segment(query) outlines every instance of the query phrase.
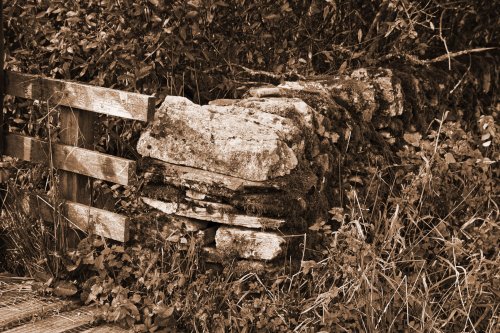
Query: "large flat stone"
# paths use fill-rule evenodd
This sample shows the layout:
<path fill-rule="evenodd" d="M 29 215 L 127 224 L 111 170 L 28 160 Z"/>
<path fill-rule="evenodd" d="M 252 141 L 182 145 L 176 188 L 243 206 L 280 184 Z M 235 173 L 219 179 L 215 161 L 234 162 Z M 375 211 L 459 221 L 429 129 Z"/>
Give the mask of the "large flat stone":
<path fill-rule="evenodd" d="M 263 181 L 289 174 L 297 165 L 304 148 L 304 137 L 302 132 L 292 119 L 287 118 L 283 115 L 266 112 L 266 107 L 252 107 L 252 105 L 197 105 L 182 97 L 168 96 L 156 113 L 154 121 L 140 137 L 137 148 L 140 154 L 175 164 L 193 167 L 254 181 Z M 280 110 L 274 105 L 273 110 Z M 283 103 L 288 103 L 285 98 Z"/>
<path fill-rule="evenodd" d="M 286 242 L 284 238 L 275 233 L 257 231 L 246 229 L 230 227 L 219 227 L 215 235 L 216 248 L 223 253 L 234 255 L 238 257 L 246 259 L 271 260 L 280 256 L 283 252 L 283 248 Z"/>

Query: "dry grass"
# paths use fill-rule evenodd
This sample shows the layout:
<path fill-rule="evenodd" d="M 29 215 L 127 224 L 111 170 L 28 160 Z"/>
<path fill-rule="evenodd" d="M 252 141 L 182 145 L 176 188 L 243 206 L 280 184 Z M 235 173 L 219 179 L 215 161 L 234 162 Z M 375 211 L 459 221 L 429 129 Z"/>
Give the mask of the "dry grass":
<path fill-rule="evenodd" d="M 346 205 L 331 209 L 332 220 L 314 226 L 303 242 L 304 250 L 303 258 L 291 258 L 264 272 L 249 272 L 242 274 L 229 263 L 223 271 L 203 270 L 195 241 L 186 235 L 178 236 L 185 241 L 174 244 L 167 243 L 161 233 L 149 232 L 149 240 L 124 247 L 90 237 L 81 242 L 70 258 L 61 258 L 63 241 L 57 239 L 61 229 L 48 228 L 41 222 L 28 219 L 14 206 L 7 205 L 2 222 L 7 247 L 5 267 L 18 272 L 33 275 L 38 271 L 48 271 L 53 277 L 63 273 L 67 279 L 80 281 L 82 301 L 100 304 L 102 319 L 135 325 L 139 331 L 153 331 L 167 327 L 173 331 L 210 332 L 497 332 L 499 327 L 500 295 L 498 289 L 500 282 L 498 183 L 498 172 L 495 168 L 496 144 L 494 135 L 490 135 L 487 146 L 471 132 L 465 132 L 460 124 L 443 118 L 415 145 L 398 152 L 402 163 L 384 168 L 373 168 L 364 188 L 353 187 L 345 193 Z M 154 217 L 143 216 L 142 231 L 155 230 Z M 487 123 L 499 131 L 493 120 L 481 118 L 480 129 Z M 387 168 L 392 168 L 393 178 L 387 178 Z"/>

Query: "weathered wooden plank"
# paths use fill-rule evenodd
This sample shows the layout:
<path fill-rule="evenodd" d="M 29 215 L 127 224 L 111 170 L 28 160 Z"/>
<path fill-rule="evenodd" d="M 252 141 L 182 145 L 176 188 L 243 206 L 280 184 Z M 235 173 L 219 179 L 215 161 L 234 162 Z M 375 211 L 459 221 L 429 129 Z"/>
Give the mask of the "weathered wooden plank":
<path fill-rule="evenodd" d="M 52 163 L 56 168 L 81 174 L 123 185 L 129 185 L 133 183 L 135 179 L 136 167 L 136 162 L 131 160 L 117 157 L 82 148 L 52 143 Z M 49 144 L 45 141 L 17 134 L 10 133 L 6 139 L 7 144 L 5 154 L 27 161 L 37 163 L 50 162 L 49 149 Z"/>
<path fill-rule="evenodd" d="M 136 332 L 132 329 L 124 329 L 114 325 L 108 325 L 110 324 L 107 325 L 89 328 L 82 331 L 78 331 L 81 333 L 132 333 Z"/>
<path fill-rule="evenodd" d="M 149 198 L 141 197 L 144 202 L 150 206 L 159 210 L 165 213 L 199 220 L 208 221 L 230 225 L 261 229 L 276 229 L 284 225 L 287 221 L 280 219 L 276 219 L 264 217 L 250 216 L 238 213 L 232 206 L 219 203 L 207 202 L 196 200 L 191 201 L 199 206 L 190 206 L 184 203 L 166 202 Z"/>
<path fill-rule="evenodd" d="M 219 228 L 216 233 L 215 239 L 216 243 L 216 248 L 223 253 L 235 255 L 241 258 L 263 260 L 271 260 L 276 258 L 283 253 L 283 247 L 286 242 L 284 238 L 274 233 L 257 231 L 245 229 L 224 226 Z"/>
<path fill-rule="evenodd" d="M 129 218 L 125 216 L 85 205 L 72 202 L 66 202 L 66 208 L 67 218 L 79 227 L 80 229 L 85 231 L 92 227 L 94 233 L 102 236 L 122 242 L 128 241 L 129 237 Z"/>
<path fill-rule="evenodd" d="M 80 320 L 82 316 L 92 319 L 89 315 L 94 313 L 95 308 L 89 307 L 70 312 L 64 312 L 70 309 L 74 309 L 77 304 L 73 299 L 61 299 L 53 297 L 45 297 L 41 298 L 37 296 L 30 283 L 24 283 L 30 278 L 13 276 L 0 273 L 0 331 L 10 330 L 16 332 L 22 332 L 53 333 L 52 328 L 41 330 L 47 327 L 46 320 L 51 324 L 55 324 L 56 329 L 65 329 L 68 327 L 59 327 L 59 322 L 76 320 L 78 323 L 77 329 L 75 326 L 74 331 L 89 333 L 121 333 L 134 332 L 130 330 L 123 329 L 115 325 L 107 324 L 95 326 L 93 322 L 85 320 L 84 324 Z M 64 330 L 65 333 L 74 332 L 70 326 L 68 331 Z M 60 317 L 64 319 L 54 321 L 53 317 Z"/>
<path fill-rule="evenodd" d="M 60 313 L 52 316 L 45 319 L 33 322 L 5 331 L 7 333 L 39 333 L 43 332 L 58 333 L 66 332 L 81 327 L 86 324 L 91 324 L 94 320 L 96 311 L 94 307 L 86 307 L 84 308 L 80 308 L 72 311 Z"/>
<path fill-rule="evenodd" d="M 50 313 L 53 311 L 58 311 L 68 304 L 68 302 L 60 300 L 56 300 L 49 302 L 31 298 L 21 302 L 2 307 L 0 307 L 0 331 L 4 328 L 12 327 L 14 325 L 20 322 L 29 320 L 34 317 Z"/>
<path fill-rule="evenodd" d="M 122 242 L 128 241 L 129 237 L 129 218 L 125 216 L 104 210 L 73 202 L 67 201 L 62 202 L 58 207 L 53 207 L 50 203 L 47 197 L 43 197 L 35 195 L 24 194 L 21 205 L 24 212 L 32 216 L 38 217 L 48 222 L 53 222 L 55 208 L 58 208 L 68 221 L 70 227 L 79 229 L 83 231 L 91 231 L 96 234 L 101 236 Z"/>
<path fill-rule="evenodd" d="M 100 87 L 87 85 L 79 83 L 41 77 L 42 76 L 7 71 L 7 80 L 6 93 L 14 96 L 31 99 L 46 101 L 54 105 L 61 105 L 113 116 L 144 121 L 149 121 L 153 119 L 155 107 L 155 98 L 152 96 Z"/>

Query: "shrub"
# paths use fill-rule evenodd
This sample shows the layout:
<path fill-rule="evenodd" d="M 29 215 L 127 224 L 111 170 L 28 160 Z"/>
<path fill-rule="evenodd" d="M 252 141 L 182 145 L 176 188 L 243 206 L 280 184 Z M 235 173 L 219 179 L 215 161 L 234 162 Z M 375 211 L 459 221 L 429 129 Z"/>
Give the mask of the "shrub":
<path fill-rule="evenodd" d="M 5 4 L 7 48 L 10 52 L 7 63 L 9 67 L 60 78 L 73 79 L 104 86 L 158 95 L 161 101 L 165 95 L 186 95 L 198 103 L 225 96 L 236 97 L 253 85 L 299 75 L 326 74 L 343 69 L 369 65 L 379 65 L 406 56 L 428 59 L 454 51 L 498 45 L 498 37 L 495 33 L 496 7 L 493 2 L 483 1 L 460 2 L 445 0 L 428 2 L 404 0 L 336 1 L 296 1 L 194 0 L 190 1 L 126 0 L 79 1 L 17 0 Z"/>

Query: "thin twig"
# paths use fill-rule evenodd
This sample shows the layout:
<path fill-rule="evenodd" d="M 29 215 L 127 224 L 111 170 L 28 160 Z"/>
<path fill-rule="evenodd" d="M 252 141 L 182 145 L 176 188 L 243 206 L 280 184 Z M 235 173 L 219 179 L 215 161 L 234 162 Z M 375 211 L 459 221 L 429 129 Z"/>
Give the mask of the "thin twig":
<path fill-rule="evenodd" d="M 448 59 L 448 65 L 450 72 L 451 70 L 451 58 L 449 50 L 447 44 L 446 39 L 443 37 L 442 32 L 442 22 L 444 14 L 446 10 L 447 9 L 444 9 L 441 14 L 440 18 L 439 29 L 439 37 L 443 43 L 445 47 L 446 51 L 446 55 L 442 55 L 446 58 L 443 59 Z"/>
<path fill-rule="evenodd" d="M 305 81 L 305 77 L 297 73 L 290 73 L 278 74 L 266 71 L 260 70 L 256 70 L 237 64 L 232 63 L 231 65 L 239 68 L 253 77 L 259 76 L 263 76 L 272 80 L 278 81 L 282 81 L 283 79 L 290 78 L 297 78 Z"/>
<path fill-rule="evenodd" d="M 453 89 L 450 90 L 450 94 L 451 94 L 457 89 L 464 79 L 469 72 L 471 68 L 471 63 L 470 61 L 469 66 L 467 70 L 453 88 Z"/>
<path fill-rule="evenodd" d="M 485 47 L 483 48 L 477 48 L 465 50 L 454 52 L 440 56 L 430 60 L 425 60 L 426 63 L 433 63 L 440 62 L 444 60 L 448 59 L 448 57 L 453 58 L 463 55 L 488 51 L 490 50 L 497 49 L 497 47 Z"/>
<path fill-rule="evenodd" d="M 428 59 L 422 60 L 413 55 L 405 53 L 404 54 L 394 53 L 388 54 L 381 57 L 377 63 L 385 61 L 402 56 L 411 63 L 415 65 L 426 65 L 443 61 L 449 58 L 453 58 L 464 55 L 474 53 L 484 52 L 486 51 L 498 49 L 498 47 L 484 47 L 480 48 L 477 48 L 448 53 L 437 57 L 432 59 Z"/>

